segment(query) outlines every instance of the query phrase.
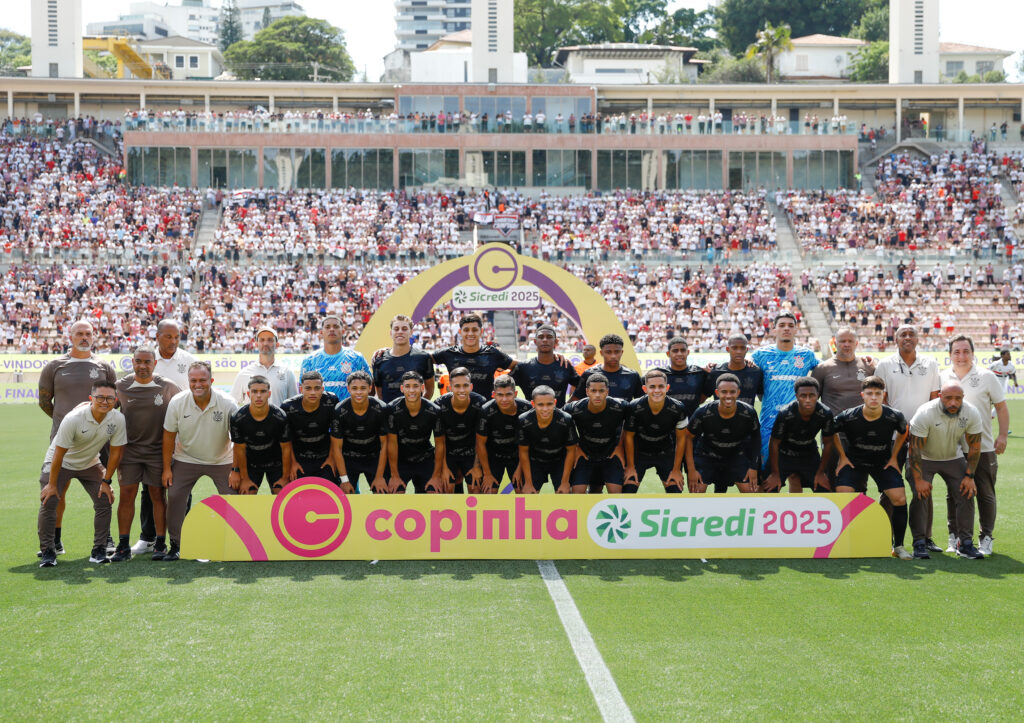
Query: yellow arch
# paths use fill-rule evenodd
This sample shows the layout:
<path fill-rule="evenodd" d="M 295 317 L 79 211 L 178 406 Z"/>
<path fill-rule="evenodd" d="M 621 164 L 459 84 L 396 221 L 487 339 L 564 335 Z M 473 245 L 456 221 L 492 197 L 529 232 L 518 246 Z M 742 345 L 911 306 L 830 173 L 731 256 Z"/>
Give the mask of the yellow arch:
<path fill-rule="evenodd" d="M 488 290 L 511 286 L 536 288 L 542 298 L 553 305 L 573 320 L 588 341 L 596 344 L 605 333 L 619 333 L 624 339 L 622 364 L 640 371 L 640 364 L 633 346 L 620 321 L 601 295 L 585 283 L 556 265 L 531 257 L 521 255 L 508 245 L 499 242 L 480 245 L 474 254 L 454 259 L 427 270 L 407 281 L 388 297 L 371 318 L 357 342 L 356 349 L 369 359 L 376 349 L 391 346 L 389 320 L 399 314 L 408 315 L 418 322 L 438 304 L 449 302 L 455 288 L 481 286 Z"/>

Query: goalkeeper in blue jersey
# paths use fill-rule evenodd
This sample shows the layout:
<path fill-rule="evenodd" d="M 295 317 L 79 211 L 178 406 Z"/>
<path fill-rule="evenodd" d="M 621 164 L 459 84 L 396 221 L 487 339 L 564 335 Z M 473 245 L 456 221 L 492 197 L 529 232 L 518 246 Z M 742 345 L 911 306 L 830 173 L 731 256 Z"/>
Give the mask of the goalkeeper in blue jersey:
<path fill-rule="evenodd" d="M 775 317 L 774 326 L 775 344 L 760 347 L 751 356 L 753 362 L 762 370 L 764 389 L 760 413 L 762 459 L 767 465 L 771 432 L 777 415 L 796 399 L 793 382 L 797 379 L 809 375 L 811 370 L 818 364 L 818 359 L 810 348 L 794 346 L 798 320 L 792 312 L 784 311 Z"/>

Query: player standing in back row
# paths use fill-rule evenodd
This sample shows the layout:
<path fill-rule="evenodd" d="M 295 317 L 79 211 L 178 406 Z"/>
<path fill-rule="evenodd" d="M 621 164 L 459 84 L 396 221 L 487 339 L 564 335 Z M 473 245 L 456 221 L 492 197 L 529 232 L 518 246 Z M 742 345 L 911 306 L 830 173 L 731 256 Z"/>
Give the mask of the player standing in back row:
<path fill-rule="evenodd" d="M 424 379 L 425 390 L 424 395 L 428 400 L 434 395 L 435 371 L 431 355 L 421 349 L 411 346 L 412 324 L 410 317 L 403 315 L 396 315 L 390 322 L 390 332 L 393 342 L 392 347 L 374 356 L 372 367 L 372 373 L 376 396 L 387 405 L 402 396 L 401 387 L 403 375 L 409 371 L 417 371 Z"/>
<path fill-rule="evenodd" d="M 607 396 L 627 402 L 631 401 L 643 395 L 642 382 L 639 373 L 621 364 L 624 345 L 624 339 L 616 334 L 607 334 L 600 339 L 599 347 L 602 363 L 587 370 L 582 374 L 578 385 L 574 390 L 572 400 L 582 400 L 588 396 L 587 381 L 593 374 L 600 374 L 605 378 L 608 391 Z"/>

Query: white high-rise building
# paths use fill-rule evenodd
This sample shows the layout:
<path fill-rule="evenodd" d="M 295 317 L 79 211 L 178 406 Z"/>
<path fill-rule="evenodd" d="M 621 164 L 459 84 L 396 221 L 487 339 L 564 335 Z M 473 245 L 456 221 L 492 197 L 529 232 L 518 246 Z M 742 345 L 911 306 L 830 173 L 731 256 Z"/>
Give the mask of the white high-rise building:
<path fill-rule="evenodd" d="M 905 84 L 938 83 L 940 79 L 939 46 L 939 0 L 890 0 L 889 55 L 889 82 Z"/>
<path fill-rule="evenodd" d="M 69 78 L 81 78 L 83 73 L 82 22 L 82 0 L 32 0 L 31 11 L 31 43 L 32 77 Z"/>
<path fill-rule="evenodd" d="M 472 0 L 472 56 L 473 82 L 503 83 L 514 82 L 514 49 L 513 0 Z"/>
<path fill-rule="evenodd" d="M 148 1 L 130 3 L 128 13 L 120 15 L 116 20 L 90 22 L 86 29 L 88 35 L 108 35 L 127 36 L 142 40 L 156 40 L 177 35 L 204 43 L 217 44 L 220 9 L 212 6 L 212 0 L 180 0 L 180 5 Z"/>
<path fill-rule="evenodd" d="M 396 0 L 396 49 L 411 51 L 425 50 L 442 37 L 463 30 L 470 29 L 472 0 Z"/>
<path fill-rule="evenodd" d="M 242 28 L 243 39 L 252 40 L 256 32 L 262 29 L 265 11 L 269 10 L 269 18 L 271 23 L 286 16 L 302 16 L 306 14 L 301 4 L 293 0 L 234 0 L 239 10 L 239 16 Z"/>

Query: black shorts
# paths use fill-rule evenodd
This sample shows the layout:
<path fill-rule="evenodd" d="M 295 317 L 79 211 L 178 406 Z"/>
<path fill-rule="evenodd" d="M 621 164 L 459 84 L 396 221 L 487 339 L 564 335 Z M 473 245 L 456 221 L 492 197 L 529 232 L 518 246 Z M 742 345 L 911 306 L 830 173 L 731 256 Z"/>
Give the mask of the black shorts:
<path fill-rule="evenodd" d="M 398 461 L 398 475 L 404 483 L 404 487 L 398 492 L 403 494 L 410 483 L 417 494 L 422 494 L 428 491 L 427 484 L 432 476 L 433 472 L 434 462 L 432 458 L 421 462 Z"/>
<path fill-rule="evenodd" d="M 298 458 L 296 460 L 301 468 L 301 477 L 319 477 L 328 481 L 336 485 L 340 484 L 336 474 L 330 467 L 326 466 L 327 458 L 317 460 Z"/>
<path fill-rule="evenodd" d="M 451 455 L 446 453 L 445 461 L 455 480 L 460 480 L 465 478 L 474 465 L 476 460 L 475 454 L 471 452 L 465 455 Z"/>
<path fill-rule="evenodd" d="M 503 458 L 491 456 L 489 459 L 489 463 L 492 475 L 498 482 L 499 493 L 504 488 L 503 481 L 506 474 L 510 482 L 518 468 L 519 462 L 518 457 L 512 458 Z"/>
<path fill-rule="evenodd" d="M 778 461 L 781 483 L 785 484 L 791 476 L 797 476 L 802 487 L 818 491 L 814 482 L 820 462 L 820 456 L 808 457 L 789 457 L 779 454 Z"/>
<path fill-rule="evenodd" d="M 904 489 L 904 482 L 900 473 L 891 467 L 844 467 L 837 475 L 836 486 L 851 487 L 862 494 L 867 494 L 867 480 L 869 476 L 874 480 L 878 490 L 883 493 L 889 489 Z"/>
<path fill-rule="evenodd" d="M 552 461 L 546 461 L 530 460 L 530 472 L 534 489 L 539 491 L 542 485 L 549 481 L 552 483 L 553 488 L 557 490 L 561 483 L 565 465 L 565 458 Z"/>
<path fill-rule="evenodd" d="M 745 457 L 741 456 L 726 460 L 722 460 L 702 455 L 694 455 L 694 464 L 705 485 L 714 485 L 716 494 L 727 492 L 729 487 L 744 481 L 748 471 L 754 467 Z"/>
<path fill-rule="evenodd" d="M 581 457 L 577 461 L 576 465 L 572 472 L 570 483 L 572 487 L 587 486 L 591 493 L 600 493 L 605 485 L 622 485 L 624 480 L 624 470 L 618 459 L 614 457 L 595 459 L 585 459 Z"/>
<path fill-rule="evenodd" d="M 343 456 L 346 474 L 349 479 L 349 483 L 353 485 L 356 493 L 359 493 L 359 480 L 360 476 L 365 477 L 367 488 L 371 485 L 376 475 L 377 465 L 377 458 L 361 458 Z M 386 481 L 388 477 L 388 468 L 385 464 L 384 477 Z"/>
<path fill-rule="evenodd" d="M 674 469 L 674 453 L 652 456 L 636 454 L 634 459 L 638 485 L 642 482 L 646 473 L 649 469 L 654 468 L 660 480 L 665 483 Z"/>
<path fill-rule="evenodd" d="M 279 464 L 265 466 L 251 465 L 247 465 L 247 473 L 249 478 L 258 490 L 262 485 L 264 478 L 266 478 L 268 488 L 274 493 L 273 485 L 283 477 L 283 467 Z M 246 490 L 241 491 L 246 492 Z"/>

